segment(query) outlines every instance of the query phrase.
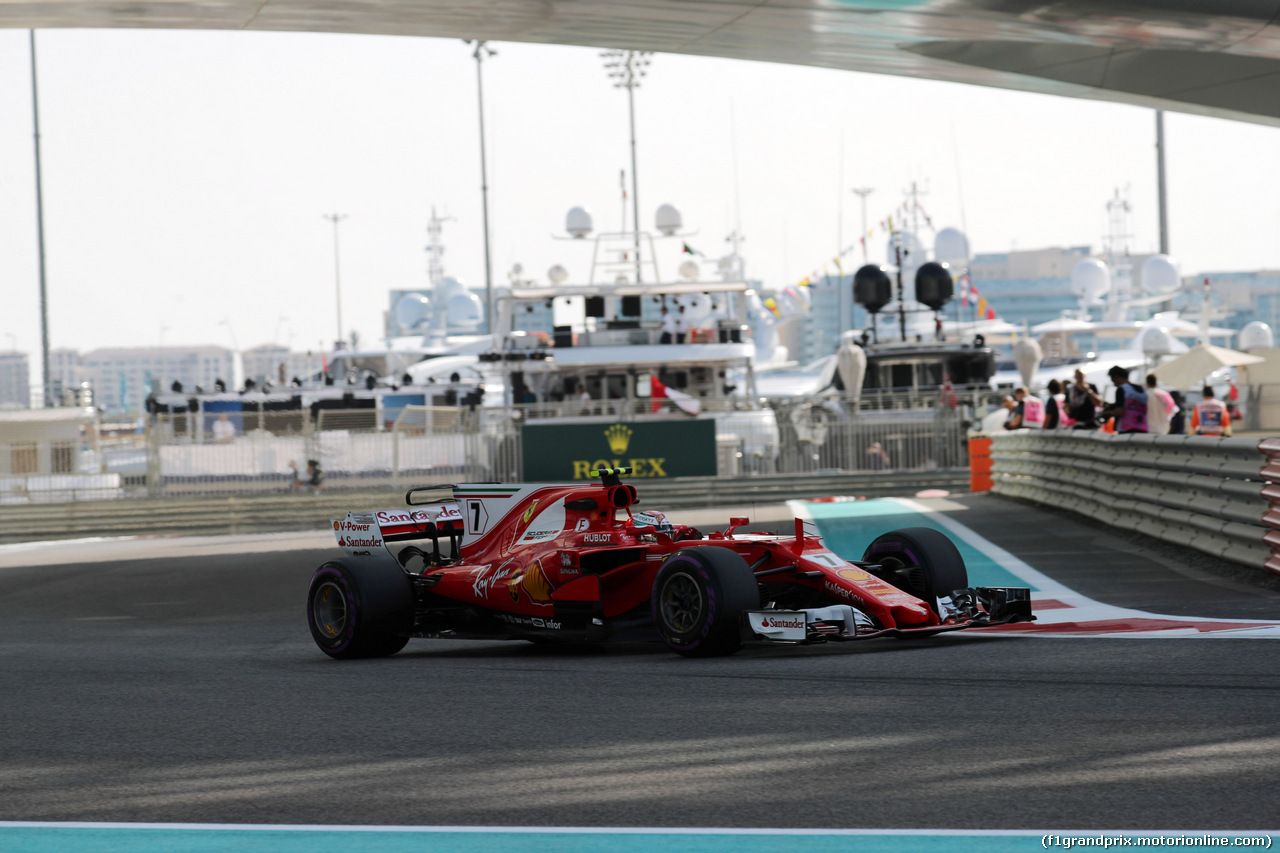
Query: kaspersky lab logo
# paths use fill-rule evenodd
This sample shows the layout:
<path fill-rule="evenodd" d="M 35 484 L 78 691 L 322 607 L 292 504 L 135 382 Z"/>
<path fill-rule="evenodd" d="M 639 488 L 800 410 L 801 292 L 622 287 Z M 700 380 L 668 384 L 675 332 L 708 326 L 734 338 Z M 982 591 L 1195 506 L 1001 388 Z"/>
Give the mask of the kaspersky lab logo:
<path fill-rule="evenodd" d="M 618 454 L 626 453 L 634 431 L 622 424 L 614 424 L 605 430 L 604 434 L 612 452 Z"/>

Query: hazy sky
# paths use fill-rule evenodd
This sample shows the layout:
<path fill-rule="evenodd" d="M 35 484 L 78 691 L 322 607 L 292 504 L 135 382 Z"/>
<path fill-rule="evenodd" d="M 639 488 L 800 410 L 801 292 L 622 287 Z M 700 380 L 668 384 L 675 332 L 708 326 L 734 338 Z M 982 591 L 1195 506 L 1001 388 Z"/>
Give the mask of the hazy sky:
<path fill-rule="evenodd" d="M 379 334 L 388 291 L 426 283 L 425 229 L 432 205 L 457 219 L 445 226 L 446 270 L 475 286 L 483 283 L 475 65 L 462 42 L 412 38 L 294 34 L 69 30 L 38 33 L 51 341 L 54 346 L 208 343 L 246 347 L 275 340 L 305 351 L 335 332 L 332 230 L 321 214 L 340 211 L 344 325 L 368 338 Z M 848 188 L 871 185 L 870 218 L 877 221 L 900 204 L 912 179 L 928 189 L 923 202 L 938 227 L 964 225 L 977 252 L 1088 244 L 1097 247 L 1106 228 L 1105 203 L 1117 187 L 1130 187 L 1135 252 L 1154 250 L 1157 238 L 1153 112 L 1133 107 L 820 69 L 659 55 L 637 96 L 641 217 L 647 227 L 663 201 L 680 207 L 694 247 L 718 255 L 740 209 L 749 273 L 771 287 L 793 282 L 829 261 L 838 247 L 841 198 L 845 244 L 857 239 L 861 212 Z M 571 205 L 587 205 L 605 229 L 620 226 L 619 169 L 630 169 L 626 93 L 611 87 L 596 50 L 501 43 L 485 70 L 494 281 L 518 262 L 537 279 L 555 262 L 585 281 L 588 247 L 553 241 Z M 1168 113 L 1166 118 L 1172 250 L 1186 272 L 1280 267 L 1280 129 Z M 28 32 L 0 30 L 0 348 L 27 350 L 38 367 L 39 325 Z M 667 277 L 674 275 L 679 245 L 667 244 L 662 257 Z M 883 239 L 876 237 L 871 260 L 883 260 Z"/>

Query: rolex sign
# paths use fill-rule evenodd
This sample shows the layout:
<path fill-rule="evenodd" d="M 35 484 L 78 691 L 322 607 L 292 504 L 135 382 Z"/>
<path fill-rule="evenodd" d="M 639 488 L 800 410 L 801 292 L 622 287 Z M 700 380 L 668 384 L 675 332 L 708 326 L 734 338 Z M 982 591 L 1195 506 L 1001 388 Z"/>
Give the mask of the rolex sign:
<path fill-rule="evenodd" d="M 526 424 L 522 428 L 523 481 L 528 482 L 567 482 L 591 480 L 590 471 L 610 467 L 628 467 L 633 471 L 623 479 L 635 479 L 704 476 L 717 476 L 715 421 L 711 420 L 610 422 L 563 424 Z"/>

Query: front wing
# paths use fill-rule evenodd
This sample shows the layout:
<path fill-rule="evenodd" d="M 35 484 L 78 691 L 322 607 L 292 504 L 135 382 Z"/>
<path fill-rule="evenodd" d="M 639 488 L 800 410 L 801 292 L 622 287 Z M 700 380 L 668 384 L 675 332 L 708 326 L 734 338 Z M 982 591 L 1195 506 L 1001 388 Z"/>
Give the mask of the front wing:
<path fill-rule="evenodd" d="M 916 628 L 879 627 L 865 614 L 853 607 L 845 604 L 789 611 L 773 610 L 747 611 L 743 616 L 742 632 L 745 640 L 799 644 L 870 639 L 882 637 L 923 637 L 952 631 L 996 626 L 1010 623 L 1036 621 L 1031 609 L 1030 589 L 1024 588 L 978 587 L 956 590 L 938 601 L 939 612 L 944 616 L 943 624 Z"/>

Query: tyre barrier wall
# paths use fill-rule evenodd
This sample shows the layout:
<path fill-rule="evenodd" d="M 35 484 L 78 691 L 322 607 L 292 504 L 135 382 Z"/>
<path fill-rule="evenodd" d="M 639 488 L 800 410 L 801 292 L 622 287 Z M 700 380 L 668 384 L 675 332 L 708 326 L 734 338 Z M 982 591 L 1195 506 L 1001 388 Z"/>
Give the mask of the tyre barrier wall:
<path fill-rule="evenodd" d="M 1269 507 L 1264 517 L 1264 524 L 1268 529 L 1264 536 L 1264 540 L 1271 548 L 1271 554 L 1264 565 L 1269 572 L 1280 574 L 1280 439 L 1270 438 L 1259 442 L 1259 449 L 1265 458 L 1265 464 L 1260 475 L 1269 483 L 1263 490 L 1262 494 Z"/>
<path fill-rule="evenodd" d="M 88 502 L 11 505 L 0 510 L 0 543 L 51 540 L 93 536 L 183 535 L 216 535 L 328 529 L 329 521 L 352 511 L 403 506 L 404 492 L 380 489 L 296 494 L 186 498 L 162 498 Z M 968 485 L 968 469 L 922 472 L 765 476 L 742 479 L 695 478 L 652 481 L 641 485 L 642 508 L 667 509 L 773 504 L 792 499 L 834 496 L 910 496 L 923 489 L 939 488 L 962 492 Z"/>
<path fill-rule="evenodd" d="M 1114 527 L 1131 530 L 1251 567 L 1280 574 L 1280 528 L 1280 483 L 1280 441 L 1273 439 L 1148 435 L 1111 435 L 1093 432 L 1040 432 L 1024 431 L 992 436 L 992 492 L 1074 511 Z"/>

